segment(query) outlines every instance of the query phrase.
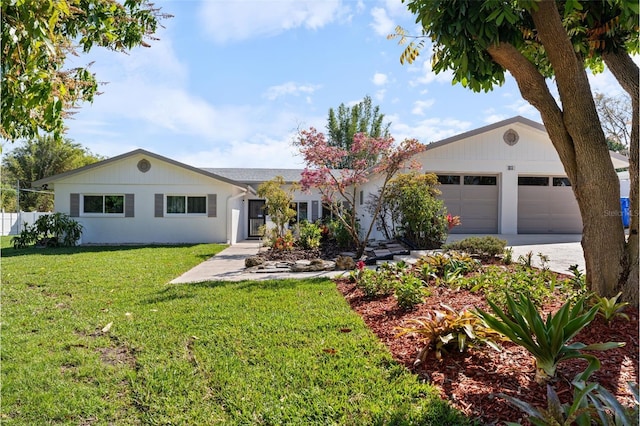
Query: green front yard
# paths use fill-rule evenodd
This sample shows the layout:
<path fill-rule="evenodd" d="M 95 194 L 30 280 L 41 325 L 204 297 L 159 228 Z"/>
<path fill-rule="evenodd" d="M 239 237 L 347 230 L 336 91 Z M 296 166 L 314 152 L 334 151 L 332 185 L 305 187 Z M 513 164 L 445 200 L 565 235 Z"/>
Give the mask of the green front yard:
<path fill-rule="evenodd" d="M 218 245 L 199 245 L 172 247 L 98 247 L 15 250 L 9 247 L 9 238 L 2 237 L 1 384 L 1 423 L 14 425 L 65 424 L 319 424 L 360 425 L 419 424 L 423 425 L 466 424 L 466 420 L 440 399 L 434 387 L 421 383 L 393 360 L 387 350 L 350 308 L 330 280 L 294 280 L 231 283 L 213 282 L 194 285 L 171 285 L 167 282 L 225 247 Z"/>

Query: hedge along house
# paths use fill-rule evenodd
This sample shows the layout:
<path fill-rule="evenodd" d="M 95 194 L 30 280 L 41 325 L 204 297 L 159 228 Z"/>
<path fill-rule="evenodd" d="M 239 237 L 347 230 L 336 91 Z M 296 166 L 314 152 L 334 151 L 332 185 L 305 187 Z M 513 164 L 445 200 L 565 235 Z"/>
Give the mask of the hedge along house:
<path fill-rule="evenodd" d="M 460 216 L 461 224 L 453 229 L 451 233 L 480 234 L 582 234 L 582 222 L 578 205 L 560 159 L 543 125 L 534 121 L 518 116 L 427 145 L 427 149 L 416 156 L 424 172 L 432 172 L 438 175 L 442 199 L 449 213 Z M 373 178 L 362 190 L 361 201 L 379 189 L 380 181 Z M 629 167 L 627 157 L 611 152 L 611 159 L 615 168 Z M 365 227 L 371 222 L 365 214 L 361 220 Z M 375 238 L 382 238 L 381 233 L 374 233 Z"/>

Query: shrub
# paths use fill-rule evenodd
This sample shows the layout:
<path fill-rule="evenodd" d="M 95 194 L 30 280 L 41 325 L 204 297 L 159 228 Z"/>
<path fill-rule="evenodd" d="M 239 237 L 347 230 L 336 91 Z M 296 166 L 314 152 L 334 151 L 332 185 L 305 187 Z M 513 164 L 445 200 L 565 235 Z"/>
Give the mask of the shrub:
<path fill-rule="evenodd" d="M 323 233 L 325 237 L 328 241 L 335 242 L 339 248 L 347 248 L 351 247 L 353 242 L 351 236 L 346 228 L 342 222 L 338 220 L 330 220 L 325 226 Z"/>
<path fill-rule="evenodd" d="M 357 273 L 356 286 L 361 289 L 366 297 L 372 297 L 391 294 L 394 289 L 394 279 L 385 274 L 381 274 L 373 270 L 364 268 Z"/>
<path fill-rule="evenodd" d="M 298 240 L 298 244 L 304 249 L 317 249 L 320 245 L 322 234 L 322 229 L 317 224 L 311 223 L 307 221 L 303 221 L 298 224 L 298 231 L 299 235 Z"/>
<path fill-rule="evenodd" d="M 415 367 L 424 362 L 429 351 L 434 349 L 436 358 L 440 360 L 447 347 L 455 347 L 461 352 L 468 347 L 473 347 L 482 344 L 486 344 L 495 349 L 500 350 L 497 341 L 504 340 L 501 335 L 490 328 L 474 313 L 466 310 L 458 311 L 442 303 L 443 311 L 435 310 L 426 316 L 409 320 L 414 326 L 401 328 L 398 336 L 411 333 L 416 334 L 420 337 L 425 345 L 419 352 L 414 363 Z"/>
<path fill-rule="evenodd" d="M 48 247 L 67 246 L 75 246 L 81 237 L 83 226 L 63 213 L 53 213 L 55 214 L 44 215 L 39 217 L 31 227 L 27 223 L 24 230 L 12 240 L 14 248 L 23 248 L 35 244 Z"/>
<path fill-rule="evenodd" d="M 449 221 L 443 201 L 436 197 L 441 193 L 436 187 L 438 183 L 437 176 L 431 173 L 427 174 L 421 174 L 414 171 L 399 175 L 390 181 L 384 195 L 386 205 L 394 222 L 393 227 L 396 231 L 397 236 L 406 240 L 414 247 L 427 249 L 438 248 L 446 241 L 448 230 L 455 225 L 455 221 L 460 219 L 449 216 Z"/>
<path fill-rule="evenodd" d="M 424 286 L 424 282 L 419 278 L 411 274 L 406 274 L 401 276 L 394 286 L 394 294 L 396 298 L 398 306 L 403 309 L 410 309 L 423 302 L 424 296 L 428 295 L 428 291 Z"/>
<path fill-rule="evenodd" d="M 572 307 L 568 301 L 554 314 L 549 314 L 545 322 L 541 317 L 535 306 L 527 297 L 520 295 L 517 303 L 511 296 L 506 294 L 507 308 L 506 312 L 489 300 L 488 302 L 496 316 L 477 308 L 477 314 L 493 329 L 507 337 L 514 343 L 523 347 L 534 356 L 536 364 L 536 383 L 545 383 L 555 376 L 558 364 L 566 359 L 580 358 L 586 360 L 589 364 L 586 370 L 592 370 L 599 367 L 599 361 L 594 355 L 582 353 L 583 350 L 605 350 L 622 346 L 624 343 L 609 342 L 586 345 L 580 342 L 567 343 L 594 319 L 598 309 L 596 305 L 585 313 L 584 308 L 584 298 L 579 299 Z"/>
<path fill-rule="evenodd" d="M 453 242 L 443 245 L 442 249 L 462 251 L 471 254 L 486 257 L 495 257 L 504 253 L 507 242 L 506 241 L 493 236 L 485 236 L 481 237 L 468 237 L 458 241 Z"/>

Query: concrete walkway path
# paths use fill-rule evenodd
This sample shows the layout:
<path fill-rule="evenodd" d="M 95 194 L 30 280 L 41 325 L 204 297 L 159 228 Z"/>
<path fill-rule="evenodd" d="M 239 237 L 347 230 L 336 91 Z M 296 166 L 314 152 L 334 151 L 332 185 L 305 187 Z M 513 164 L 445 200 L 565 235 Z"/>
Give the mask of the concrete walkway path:
<path fill-rule="evenodd" d="M 227 248 L 196 266 L 170 282 L 174 284 L 185 283 L 191 283 L 209 281 L 236 281 L 251 280 L 256 281 L 277 279 L 296 278 L 300 279 L 311 278 L 332 277 L 350 273 L 347 271 L 331 271 L 309 272 L 292 273 L 287 271 L 279 273 L 268 273 L 246 272 L 244 260 L 248 257 L 257 254 L 261 245 L 261 241 L 251 240 L 246 240 L 237 243 Z"/>
<path fill-rule="evenodd" d="M 248 241 L 242 241 L 227 248 L 171 281 L 176 284 L 210 281 L 236 281 L 251 280 L 258 281 L 263 280 L 296 278 L 300 279 L 313 278 L 330 278 L 349 274 L 349 271 L 330 271 L 299 273 L 284 272 L 278 273 L 254 273 L 246 272 L 244 264 L 245 258 L 257 254 L 261 245 L 260 241 Z M 569 266 L 577 264 L 580 271 L 585 271 L 584 255 L 580 243 L 581 235 L 569 234 L 571 235 L 493 235 L 501 239 L 507 240 L 507 247 L 511 247 L 513 251 L 513 261 L 517 262 L 519 256 L 532 252 L 534 266 L 541 266 L 539 253 L 548 257 L 547 266 L 553 271 L 563 273 L 569 273 Z M 448 242 L 459 240 L 474 235 L 458 234 L 449 235 Z"/>

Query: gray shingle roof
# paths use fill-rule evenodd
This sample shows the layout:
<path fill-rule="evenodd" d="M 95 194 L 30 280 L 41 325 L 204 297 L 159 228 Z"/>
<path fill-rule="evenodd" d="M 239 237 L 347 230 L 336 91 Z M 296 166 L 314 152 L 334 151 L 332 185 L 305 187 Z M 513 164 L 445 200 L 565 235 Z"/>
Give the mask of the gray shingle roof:
<path fill-rule="evenodd" d="M 271 180 L 272 179 L 277 176 L 282 176 L 285 182 L 298 182 L 301 178 L 302 169 L 279 169 L 257 168 L 202 168 L 204 171 L 238 182 L 246 184 L 259 183 Z"/>

